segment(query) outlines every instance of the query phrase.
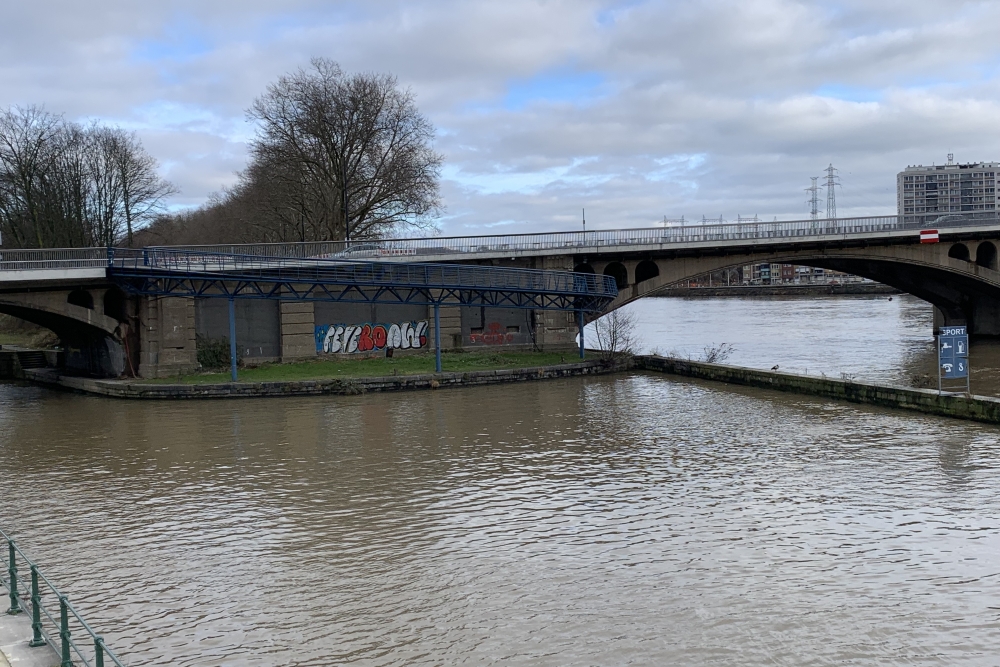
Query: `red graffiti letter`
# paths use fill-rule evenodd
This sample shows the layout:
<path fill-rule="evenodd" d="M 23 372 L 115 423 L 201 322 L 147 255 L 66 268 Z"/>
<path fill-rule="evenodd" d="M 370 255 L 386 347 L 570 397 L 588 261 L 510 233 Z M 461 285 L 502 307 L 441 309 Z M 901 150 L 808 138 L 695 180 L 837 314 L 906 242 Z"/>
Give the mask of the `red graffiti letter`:
<path fill-rule="evenodd" d="M 375 349 L 381 349 L 385 347 L 387 340 L 387 331 L 383 325 L 378 325 L 372 329 L 372 339 Z"/>
<path fill-rule="evenodd" d="M 369 351 L 373 349 L 373 342 L 371 336 L 372 330 L 370 325 L 366 324 L 363 328 L 360 335 L 358 345 L 359 352 Z"/>

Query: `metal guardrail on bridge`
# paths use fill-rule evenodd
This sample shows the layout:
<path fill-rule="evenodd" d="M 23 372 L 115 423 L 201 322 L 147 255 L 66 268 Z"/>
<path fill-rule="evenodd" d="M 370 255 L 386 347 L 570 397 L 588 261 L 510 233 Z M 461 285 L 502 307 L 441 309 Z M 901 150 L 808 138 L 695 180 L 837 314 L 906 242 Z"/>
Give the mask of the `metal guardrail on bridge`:
<path fill-rule="evenodd" d="M 477 254 L 519 253 L 544 251 L 581 253 L 625 246 L 664 246 L 711 242 L 730 243 L 761 241 L 800 241 L 835 236 L 847 237 L 935 228 L 945 229 L 961 227 L 1000 226 L 997 212 L 943 215 L 932 223 L 905 222 L 901 216 L 883 216 L 791 221 L 718 223 L 699 225 L 522 234 L 346 241 L 213 245 L 209 246 L 183 246 L 187 249 L 254 256 L 298 258 L 417 260 L 422 256 L 448 257 L 457 261 L 466 257 L 473 261 Z"/>
<path fill-rule="evenodd" d="M 896 233 L 931 228 L 940 229 L 1000 226 L 1000 214 L 995 211 L 944 215 L 930 222 L 908 222 L 901 215 L 794 221 L 717 223 L 700 225 L 525 234 L 318 242 L 305 242 L 157 247 L 164 250 L 184 250 L 197 253 L 228 254 L 246 257 L 354 261 L 358 260 L 417 261 L 422 257 L 445 258 L 450 261 L 475 260 L 477 255 L 495 255 L 546 252 L 599 252 L 623 246 L 669 246 L 698 243 L 736 244 L 743 242 L 807 242 L 814 239 Z M 79 268 L 100 268 L 108 265 L 109 257 L 107 248 L 29 250 L 0 249 L 0 271 Z M 115 257 L 127 261 L 130 254 L 115 248 Z"/>
<path fill-rule="evenodd" d="M 30 560 L 7 533 L 0 529 L 0 535 L 7 542 L 8 560 L 5 578 L 0 572 L 0 583 L 7 589 L 10 602 L 7 614 L 29 613 L 31 617 L 32 636 L 28 644 L 32 647 L 49 647 L 56 650 L 60 658 L 60 667 L 71 667 L 75 664 L 81 664 L 87 667 L 104 667 L 107 660 L 118 667 L 126 667 L 124 663 L 104 644 L 104 640 L 87 624 L 69 601 L 39 570 L 37 564 Z M 30 588 L 21 584 L 19 563 L 28 566 L 30 573 Z M 43 605 L 43 595 L 53 595 L 58 602 L 58 611 L 51 611 Z M 73 634 L 81 630 L 87 638 L 87 644 L 78 643 Z"/>

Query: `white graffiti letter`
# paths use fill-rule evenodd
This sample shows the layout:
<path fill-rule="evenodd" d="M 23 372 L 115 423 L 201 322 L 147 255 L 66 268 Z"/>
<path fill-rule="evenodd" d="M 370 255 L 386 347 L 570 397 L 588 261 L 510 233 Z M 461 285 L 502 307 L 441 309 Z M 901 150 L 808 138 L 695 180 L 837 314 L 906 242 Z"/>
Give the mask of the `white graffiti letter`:
<path fill-rule="evenodd" d="M 425 320 L 416 323 L 415 335 L 413 342 L 413 347 L 418 348 L 422 346 L 421 339 L 423 336 L 425 339 L 428 327 L 428 322 Z"/>
<path fill-rule="evenodd" d="M 351 353 L 357 352 L 359 338 L 363 327 L 355 326 L 350 326 L 346 328 L 342 345 L 344 352 Z"/>
<path fill-rule="evenodd" d="M 417 340 L 417 344 L 414 346 L 414 336 L 415 330 L 412 328 L 411 323 L 405 322 L 400 325 L 402 339 L 400 347 L 402 349 L 408 349 L 412 347 L 419 347 L 419 340 Z"/>
<path fill-rule="evenodd" d="M 328 329 L 326 339 L 324 345 L 324 351 L 328 353 L 338 353 L 341 349 L 341 336 L 345 330 L 343 326 L 330 325 Z"/>
<path fill-rule="evenodd" d="M 388 329 L 387 336 L 387 347 L 396 348 L 401 348 L 403 339 L 400 328 L 398 324 L 391 324 Z"/>

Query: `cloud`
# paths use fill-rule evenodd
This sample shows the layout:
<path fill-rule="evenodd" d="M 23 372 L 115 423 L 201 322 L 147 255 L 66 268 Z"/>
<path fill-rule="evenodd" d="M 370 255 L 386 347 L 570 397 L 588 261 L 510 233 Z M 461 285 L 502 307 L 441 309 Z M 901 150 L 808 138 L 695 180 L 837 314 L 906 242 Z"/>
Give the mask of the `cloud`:
<path fill-rule="evenodd" d="M 893 213 L 895 173 L 908 164 L 940 161 L 951 151 L 960 160 L 999 160 L 1000 50 L 993 29 L 1000 21 L 1000 5 L 993 2 L 921 0 L 841 0 L 822 4 L 800 0 L 511 0 L 501 3 L 473 0 L 330 2 L 315 0 L 210 0 L 152 4 L 101 0 L 91 3 L 13 3 L 0 26 L 0 105 L 39 103 L 72 119 L 98 118 L 136 130 L 181 190 L 172 204 L 192 207 L 231 182 L 243 164 L 252 130 L 243 112 L 279 75 L 308 64 L 310 56 L 331 57 L 349 71 L 389 71 L 415 93 L 419 107 L 439 129 L 437 144 L 446 159 L 442 192 L 448 211 L 440 223 L 445 234 L 576 228 L 583 206 L 593 226 L 643 226 L 667 217 L 805 216 L 808 181 L 832 161 L 841 171 L 843 190 L 837 193 L 840 214 Z"/>

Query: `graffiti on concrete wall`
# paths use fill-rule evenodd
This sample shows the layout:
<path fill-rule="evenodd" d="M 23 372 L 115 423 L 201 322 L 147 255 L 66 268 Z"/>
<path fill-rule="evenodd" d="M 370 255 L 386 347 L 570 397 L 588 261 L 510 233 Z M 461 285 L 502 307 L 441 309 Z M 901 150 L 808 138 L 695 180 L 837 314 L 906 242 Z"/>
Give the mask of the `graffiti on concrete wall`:
<path fill-rule="evenodd" d="M 474 344 L 501 345 L 513 343 L 515 339 L 515 332 L 507 330 L 498 322 L 491 322 L 482 330 L 473 330 L 470 336 L 470 343 Z"/>
<path fill-rule="evenodd" d="M 420 349 L 427 345 L 428 320 L 397 323 L 368 323 L 352 325 L 342 324 L 316 325 L 315 332 L 317 353 L 361 353 L 381 350 L 386 348 L 401 349 Z"/>

